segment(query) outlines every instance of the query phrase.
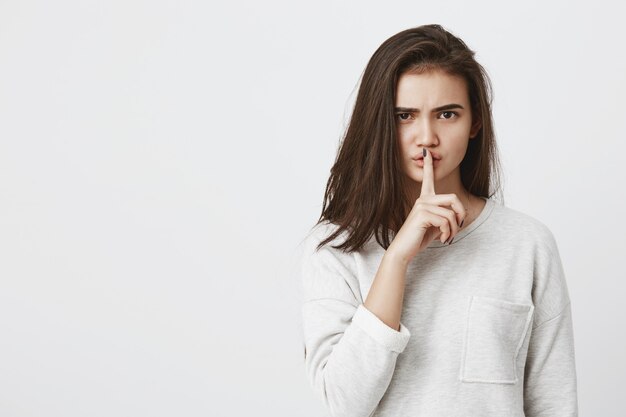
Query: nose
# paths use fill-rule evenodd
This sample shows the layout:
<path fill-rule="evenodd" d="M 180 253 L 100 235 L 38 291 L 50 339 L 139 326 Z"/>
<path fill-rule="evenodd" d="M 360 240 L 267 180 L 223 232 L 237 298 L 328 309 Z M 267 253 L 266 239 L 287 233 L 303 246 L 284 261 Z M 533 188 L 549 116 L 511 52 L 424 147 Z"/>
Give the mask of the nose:
<path fill-rule="evenodd" d="M 432 146 L 438 144 L 438 137 L 436 131 L 432 122 L 425 117 L 420 123 L 416 123 L 416 131 L 414 132 L 415 138 L 416 143 L 424 147 Z"/>

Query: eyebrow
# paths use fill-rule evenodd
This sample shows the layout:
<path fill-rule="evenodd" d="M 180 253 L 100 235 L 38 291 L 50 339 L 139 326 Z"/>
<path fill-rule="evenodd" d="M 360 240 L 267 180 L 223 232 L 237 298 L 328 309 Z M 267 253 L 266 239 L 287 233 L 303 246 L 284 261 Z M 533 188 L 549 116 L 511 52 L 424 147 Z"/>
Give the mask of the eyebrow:
<path fill-rule="evenodd" d="M 437 112 L 445 110 L 460 108 L 460 109 L 464 109 L 464 107 L 459 104 L 451 103 L 453 104 L 447 104 L 433 109 L 432 112 Z M 400 107 L 395 107 L 395 111 L 397 112 L 418 113 L 421 111 L 420 110 L 416 108 Z"/>

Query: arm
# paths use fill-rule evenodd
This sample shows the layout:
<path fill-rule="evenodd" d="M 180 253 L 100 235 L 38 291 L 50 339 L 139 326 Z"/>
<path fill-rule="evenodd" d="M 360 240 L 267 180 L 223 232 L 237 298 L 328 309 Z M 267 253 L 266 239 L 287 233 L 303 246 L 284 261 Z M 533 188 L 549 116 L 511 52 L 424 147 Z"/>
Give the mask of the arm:
<path fill-rule="evenodd" d="M 394 372 L 397 357 L 405 348 L 410 337 L 409 331 L 398 321 L 399 332 L 381 320 L 362 303 L 357 280 L 340 260 L 335 250 L 326 246 L 318 252 L 305 253 L 302 265 L 302 287 L 304 298 L 302 310 L 305 350 L 305 368 L 310 383 L 322 398 L 332 417 L 344 416 L 367 417 L 374 411 L 388 387 Z M 389 275 L 379 278 L 381 271 L 397 275 L 397 280 L 404 279 L 403 268 L 394 266 L 389 257 L 384 257 L 376 279 L 379 283 L 378 295 L 367 297 L 373 300 L 373 308 L 379 307 L 380 312 L 385 315 L 383 304 L 380 300 L 390 294 L 384 291 L 387 286 L 397 286 L 393 276 Z M 393 323 L 397 308 L 393 307 L 392 314 L 386 316 L 386 320 Z"/>
<path fill-rule="evenodd" d="M 553 235 L 549 233 L 544 241 L 548 245 L 538 253 L 538 265 L 536 269 L 537 284 L 533 291 L 533 297 L 536 301 L 535 317 L 530 337 L 525 369 L 524 392 L 524 410 L 527 417 L 555 417 L 560 416 L 574 417 L 578 416 L 576 371 L 571 303 L 560 257 Z"/>
<path fill-rule="evenodd" d="M 407 262 L 395 255 L 392 248 L 393 243 L 384 255 L 376 275 L 364 304 L 367 309 L 374 314 L 390 327 L 399 331 L 399 326 L 403 304 L 403 300 L 405 289 L 405 278 L 408 266 Z"/>
<path fill-rule="evenodd" d="M 557 316 L 543 323 L 532 330 L 525 373 L 524 390 L 524 407 L 525 415 L 529 417 L 548 416 L 552 417 L 561 416 L 574 417 L 578 416 L 577 399 L 577 389 L 571 307 L 569 302 L 564 310 Z"/>

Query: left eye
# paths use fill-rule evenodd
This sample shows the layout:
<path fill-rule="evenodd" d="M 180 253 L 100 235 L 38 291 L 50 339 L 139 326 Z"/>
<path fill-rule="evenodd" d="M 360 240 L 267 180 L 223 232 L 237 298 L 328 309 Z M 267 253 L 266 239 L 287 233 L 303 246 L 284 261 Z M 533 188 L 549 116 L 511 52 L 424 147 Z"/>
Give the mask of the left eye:
<path fill-rule="evenodd" d="M 456 117 L 459 115 L 455 112 L 449 111 L 445 111 L 440 114 L 444 115 L 442 114 L 447 114 L 454 115 Z M 444 119 L 450 119 L 453 117 L 444 117 Z"/>

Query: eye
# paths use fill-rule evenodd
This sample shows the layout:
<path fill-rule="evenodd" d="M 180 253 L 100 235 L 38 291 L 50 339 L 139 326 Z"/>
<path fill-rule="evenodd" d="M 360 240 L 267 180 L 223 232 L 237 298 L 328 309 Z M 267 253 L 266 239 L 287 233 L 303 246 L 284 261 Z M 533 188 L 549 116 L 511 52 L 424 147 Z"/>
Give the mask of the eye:
<path fill-rule="evenodd" d="M 403 121 L 410 120 L 408 119 L 412 116 L 410 115 L 412 114 L 404 112 L 406 113 L 399 113 L 396 115 L 399 119 L 399 120 Z"/>
<path fill-rule="evenodd" d="M 451 114 L 455 116 L 455 118 L 458 117 L 458 113 L 457 112 L 449 111 L 445 111 L 441 113 L 442 115 L 445 114 Z M 444 119 L 448 120 L 452 119 L 452 117 L 444 117 Z"/>

